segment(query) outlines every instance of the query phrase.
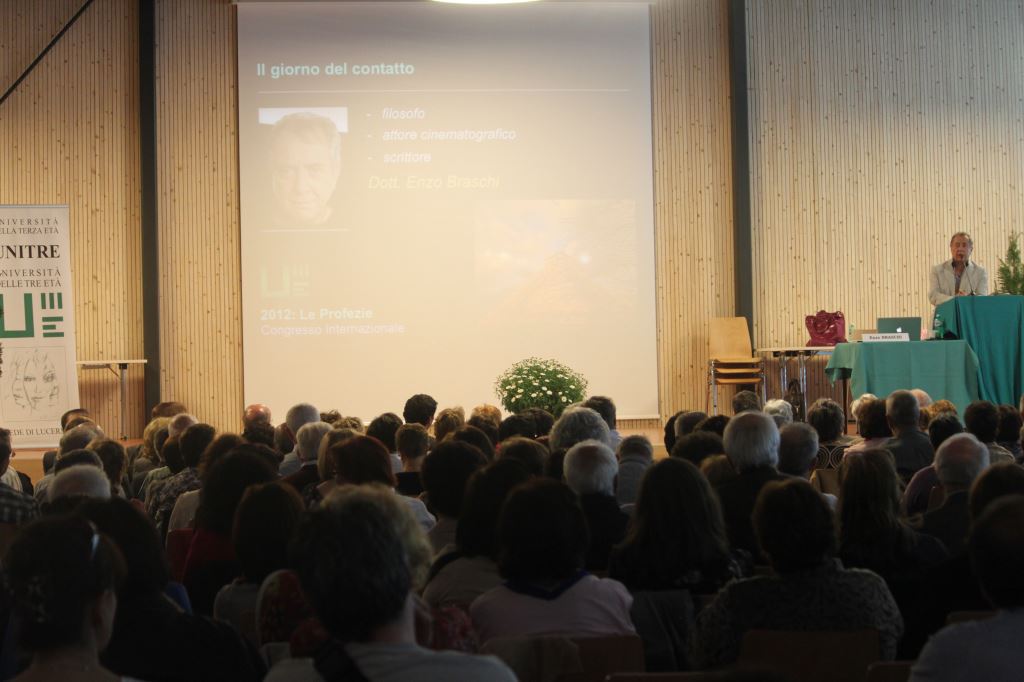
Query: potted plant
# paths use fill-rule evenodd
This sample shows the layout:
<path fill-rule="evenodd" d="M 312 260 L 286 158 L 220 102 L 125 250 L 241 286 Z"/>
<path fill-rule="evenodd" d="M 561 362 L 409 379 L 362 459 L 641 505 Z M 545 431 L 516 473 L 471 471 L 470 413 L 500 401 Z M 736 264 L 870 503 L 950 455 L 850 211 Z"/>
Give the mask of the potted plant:
<path fill-rule="evenodd" d="M 564 364 L 552 359 L 528 358 L 516 363 L 498 377 L 495 383 L 496 394 L 505 410 L 511 413 L 517 413 L 528 408 L 539 407 L 549 412 L 557 418 L 568 405 L 583 400 L 586 394 L 587 382 L 584 377 Z"/>
<path fill-rule="evenodd" d="M 1024 295 L 1024 264 L 1021 259 L 1021 253 L 1018 241 L 1019 234 L 1011 233 L 1005 259 L 1000 258 L 997 272 L 999 285 L 997 292 L 1001 294 Z"/>

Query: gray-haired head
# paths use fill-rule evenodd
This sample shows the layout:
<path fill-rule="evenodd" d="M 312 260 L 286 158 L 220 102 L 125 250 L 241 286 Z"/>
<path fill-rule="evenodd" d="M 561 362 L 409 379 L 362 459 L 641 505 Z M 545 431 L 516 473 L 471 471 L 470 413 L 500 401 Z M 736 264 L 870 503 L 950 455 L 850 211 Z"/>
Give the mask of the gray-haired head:
<path fill-rule="evenodd" d="M 935 455 L 934 464 L 937 476 L 947 493 L 968 489 L 973 482 L 990 463 L 989 449 L 971 433 L 961 433 L 951 436 L 942 443 Z"/>
<path fill-rule="evenodd" d="M 917 398 L 911 391 L 903 390 L 898 390 L 891 393 L 886 399 L 886 415 L 892 429 L 916 429 L 920 418 L 920 406 Z"/>
<path fill-rule="evenodd" d="M 300 403 L 291 407 L 286 414 L 285 424 L 290 431 L 293 438 L 294 438 L 303 425 L 320 421 L 320 412 L 316 407 L 308 403 Z"/>
<path fill-rule="evenodd" d="M 606 423 L 599 413 L 592 409 L 580 406 L 574 406 L 566 409 L 552 427 L 549 439 L 549 445 L 552 451 L 570 448 L 574 445 L 586 440 L 596 440 L 608 445 L 610 441 L 609 431 Z"/>
<path fill-rule="evenodd" d="M 772 417 L 776 424 L 780 429 L 784 426 L 793 422 L 793 409 L 791 404 L 787 401 L 783 399 L 774 399 L 768 401 L 762 410 L 767 414 Z"/>
<path fill-rule="evenodd" d="M 786 424 L 780 430 L 780 440 L 778 452 L 778 468 L 780 472 L 801 477 L 807 477 L 816 458 L 819 446 L 819 437 L 817 432 L 811 425 L 801 422 Z"/>
<path fill-rule="evenodd" d="M 618 468 L 614 453 L 607 444 L 596 440 L 586 440 L 572 446 L 566 453 L 563 466 L 567 485 L 578 495 L 596 494 L 613 495 Z"/>
<path fill-rule="evenodd" d="M 77 426 L 70 429 L 63 434 L 59 442 L 58 457 L 74 450 L 85 449 L 90 442 L 95 439 L 104 437 L 103 431 L 95 424 L 90 423 Z"/>
<path fill-rule="evenodd" d="M 298 459 L 304 462 L 313 462 L 317 460 L 319 448 L 321 442 L 324 436 L 332 430 L 332 426 L 326 422 L 318 421 L 303 425 L 297 433 L 295 451 Z"/>
<path fill-rule="evenodd" d="M 746 469 L 761 467 L 776 466 L 778 462 L 779 431 L 771 417 L 761 412 L 744 412 L 732 418 L 726 427 L 723 438 L 725 452 L 730 462 L 738 473 Z"/>
<path fill-rule="evenodd" d="M 84 496 L 103 499 L 108 499 L 112 496 L 110 482 L 103 470 L 88 464 L 80 464 L 68 468 L 58 473 L 54 478 L 47 490 L 48 500 L 52 502 L 62 497 L 77 496 Z"/>
<path fill-rule="evenodd" d="M 633 435 L 623 438 L 619 445 L 617 452 L 617 458 L 620 460 L 627 456 L 636 456 L 648 459 L 653 459 L 653 446 L 650 440 L 644 435 Z"/>
<path fill-rule="evenodd" d="M 174 416 L 168 424 L 168 434 L 170 438 L 177 437 L 189 427 L 199 422 L 193 415 L 186 413 L 181 413 Z"/>

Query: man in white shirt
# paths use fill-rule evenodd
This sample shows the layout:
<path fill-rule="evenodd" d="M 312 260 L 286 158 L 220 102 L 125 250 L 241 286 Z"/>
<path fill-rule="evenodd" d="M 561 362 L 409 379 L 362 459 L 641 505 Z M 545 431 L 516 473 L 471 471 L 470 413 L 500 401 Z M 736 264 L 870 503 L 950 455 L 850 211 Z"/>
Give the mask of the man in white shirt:
<path fill-rule="evenodd" d="M 973 249 L 973 241 L 969 234 L 958 231 L 950 240 L 951 259 L 933 267 L 930 274 L 929 302 L 936 306 L 957 296 L 970 295 L 989 295 L 988 272 L 981 266 L 970 260 Z"/>

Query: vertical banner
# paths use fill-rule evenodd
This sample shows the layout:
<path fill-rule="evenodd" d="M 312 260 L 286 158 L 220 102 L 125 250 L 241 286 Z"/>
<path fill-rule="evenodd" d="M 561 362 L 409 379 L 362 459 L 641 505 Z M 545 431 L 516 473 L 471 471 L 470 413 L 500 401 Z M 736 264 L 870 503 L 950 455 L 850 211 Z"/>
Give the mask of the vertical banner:
<path fill-rule="evenodd" d="M 70 264 L 69 211 L 67 206 L 0 206 L 0 426 L 11 430 L 14 443 L 21 447 L 51 447 L 58 443 L 61 433 L 59 418 L 64 411 L 78 406 L 74 312 Z"/>

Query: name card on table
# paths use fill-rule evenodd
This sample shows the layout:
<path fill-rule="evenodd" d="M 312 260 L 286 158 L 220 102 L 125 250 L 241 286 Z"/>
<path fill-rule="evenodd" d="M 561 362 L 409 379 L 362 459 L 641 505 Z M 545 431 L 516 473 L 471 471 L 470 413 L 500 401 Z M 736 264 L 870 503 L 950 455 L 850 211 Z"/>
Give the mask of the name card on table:
<path fill-rule="evenodd" d="M 901 333 L 876 333 L 864 334 L 862 338 L 863 342 L 910 342 L 909 333 L 905 332 Z"/>

